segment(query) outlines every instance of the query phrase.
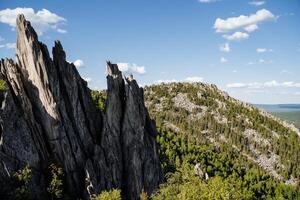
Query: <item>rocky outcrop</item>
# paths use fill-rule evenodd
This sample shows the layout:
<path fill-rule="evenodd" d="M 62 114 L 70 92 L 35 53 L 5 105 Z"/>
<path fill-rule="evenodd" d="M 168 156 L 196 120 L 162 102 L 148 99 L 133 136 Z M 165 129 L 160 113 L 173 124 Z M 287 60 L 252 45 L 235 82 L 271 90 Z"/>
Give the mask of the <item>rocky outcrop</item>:
<path fill-rule="evenodd" d="M 60 42 L 56 41 L 52 51 L 53 59 L 51 59 L 46 46 L 38 40 L 37 34 L 23 15 L 18 15 L 16 25 L 17 29 L 16 64 L 13 60 L 5 59 L 0 61 L 0 78 L 6 81 L 7 89 L 0 92 L 0 120 L 1 126 L 0 139 L 0 184 L 5 184 L 6 180 L 12 179 L 12 174 L 28 164 L 32 170 L 32 177 L 29 185 L 33 199 L 47 199 L 47 187 L 49 183 L 49 165 L 53 163 L 63 168 L 64 173 L 65 193 L 74 198 L 88 198 L 88 194 L 92 191 L 96 194 L 106 189 L 121 188 L 123 197 L 129 199 L 138 199 L 141 191 L 143 190 L 150 194 L 157 188 L 161 180 L 161 171 L 158 154 L 158 148 L 155 141 L 156 131 L 154 124 L 149 117 L 147 110 L 144 105 L 143 92 L 134 79 L 124 80 L 116 64 L 107 63 L 107 100 L 104 112 L 98 111 L 92 100 L 87 83 L 82 79 L 73 64 L 67 62 L 65 53 Z"/>

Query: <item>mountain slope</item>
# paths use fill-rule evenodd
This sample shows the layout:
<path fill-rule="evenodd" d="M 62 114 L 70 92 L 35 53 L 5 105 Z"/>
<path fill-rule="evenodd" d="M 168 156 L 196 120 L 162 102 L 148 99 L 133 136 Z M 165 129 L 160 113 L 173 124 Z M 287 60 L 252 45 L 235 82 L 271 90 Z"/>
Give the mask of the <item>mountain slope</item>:
<path fill-rule="evenodd" d="M 252 106 L 229 97 L 226 93 L 218 90 L 216 86 L 199 83 L 171 83 L 145 87 L 145 100 L 151 116 L 155 119 L 160 133 L 157 139 L 161 146 L 161 156 L 165 173 L 171 172 L 174 179 L 174 173 L 185 171 L 181 167 L 187 162 L 190 168 L 199 163 L 203 171 L 207 172 L 210 177 L 222 176 L 224 182 L 233 178 L 235 183 L 240 181 L 244 184 L 261 185 L 257 186 L 245 185 L 240 187 L 241 191 L 248 194 L 242 197 L 248 199 L 258 198 L 275 197 L 275 190 L 283 189 L 278 195 L 284 195 L 290 191 L 296 192 L 300 176 L 300 165 L 299 161 L 300 151 L 300 145 L 299 131 L 293 126 L 267 113 Z M 253 176 L 257 177 L 253 183 L 248 179 Z M 240 188 L 236 184 L 230 187 Z M 262 187 L 262 183 L 269 185 Z M 247 169 L 245 173 L 240 171 Z M 162 187 L 162 191 L 167 188 Z"/>

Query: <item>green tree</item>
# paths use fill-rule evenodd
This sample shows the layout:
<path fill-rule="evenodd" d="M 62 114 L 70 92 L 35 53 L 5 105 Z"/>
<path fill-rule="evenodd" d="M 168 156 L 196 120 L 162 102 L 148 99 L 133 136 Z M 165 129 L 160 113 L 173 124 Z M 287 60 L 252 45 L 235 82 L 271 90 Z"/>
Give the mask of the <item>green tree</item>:
<path fill-rule="evenodd" d="M 63 175 L 63 169 L 54 164 L 51 164 L 49 167 L 49 169 L 51 173 L 51 180 L 49 185 L 47 189 L 47 190 L 51 196 L 51 199 L 58 199 L 62 198 L 63 194 L 63 183 L 62 179 Z"/>
<path fill-rule="evenodd" d="M 121 200 L 121 191 L 118 189 L 114 189 L 109 191 L 104 191 L 102 192 L 97 196 L 91 199 L 94 200 Z"/>
<path fill-rule="evenodd" d="M 30 199 L 31 195 L 29 190 L 28 185 L 31 179 L 31 170 L 29 166 L 30 165 L 26 165 L 23 169 L 21 169 L 14 173 L 14 176 L 17 182 L 17 186 L 18 185 L 15 191 L 15 198 L 18 199 L 23 200 Z"/>

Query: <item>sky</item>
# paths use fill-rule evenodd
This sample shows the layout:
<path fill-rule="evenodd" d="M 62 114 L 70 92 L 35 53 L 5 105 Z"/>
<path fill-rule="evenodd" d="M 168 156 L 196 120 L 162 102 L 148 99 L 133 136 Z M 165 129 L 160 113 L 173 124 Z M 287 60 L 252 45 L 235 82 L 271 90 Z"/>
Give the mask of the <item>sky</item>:
<path fill-rule="evenodd" d="M 0 0 L 0 58 L 8 57 L 14 59 L 16 38 L 15 25 L 15 18 L 18 13 L 23 13 L 32 24 L 39 36 L 39 40 L 46 44 L 50 53 L 55 40 L 60 40 L 66 52 L 68 61 L 76 65 L 81 75 L 88 83 L 91 89 L 106 89 L 105 64 L 107 60 L 117 63 L 125 75 L 133 74 L 141 86 L 166 82 L 180 81 L 185 82 L 203 82 L 217 85 L 218 88 L 227 92 L 232 96 L 245 102 L 263 104 L 300 103 L 300 0 L 294 0 L 157 0 L 92 0 L 88 1 L 44 0 Z"/>

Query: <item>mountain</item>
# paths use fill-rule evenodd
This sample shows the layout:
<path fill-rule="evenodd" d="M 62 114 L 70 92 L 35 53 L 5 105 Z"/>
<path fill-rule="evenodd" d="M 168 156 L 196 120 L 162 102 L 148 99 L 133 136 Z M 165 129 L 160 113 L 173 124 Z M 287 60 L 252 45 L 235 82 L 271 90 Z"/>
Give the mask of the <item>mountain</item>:
<path fill-rule="evenodd" d="M 123 79 L 117 65 L 107 62 L 107 96 L 105 111 L 98 109 L 92 98 L 91 92 L 86 83 L 80 76 L 74 64 L 66 61 L 66 55 L 60 42 L 56 40 L 52 52 L 52 59 L 49 54 L 46 45 L 38 41 L 38 37 L 31 25 L 23 15 L 18 15 L 16 23 L 17 40 L 16 47 L 16 63 L 11 59 L 1 59 L 0 66 L 0 77 L 1 81 L 0 96 L 0 122 L 1 126 L 0 137 L 0 193 L 1 199 L 16 199 L 18 194 L 21 199 L 44 199 L 67 198 L 77 199 L 82 198 L 86 199 L 103 191 L 115 188 L 122 189 L 122 197 L 129 199 L 139 199 L 139 195 L 143 191 L 150 194 L 157 188 L 162 179 L 162 175 L 158 153 L 158 147 L 155 140 L 157 133 L 155 125 L 151 119 L 144 104 L 143 91 L 132 77 Z"/>
<path fill-rule="evenodd" d="M 161 146 L 160 153 L 164 172 L 167 176 L 167 182 L 161 186 L 159 191 L 154 195 L 154 199 L 300 199 L 299 191 L 300 165 L 299 159 L 300 153 L 300 132 L 296 127 L 258 108 L 230 97 L 226 92 L 221 91 L 214 85 L 199 83 L 170 83 L 168 84 L 153 85 L 145 87 L 145 100 L 151 116 L 156 122 L 159 133 L 157 140 Z M 196 174 L 201 174 L 202 181 L 195 179 L 194 170 Z"/>

